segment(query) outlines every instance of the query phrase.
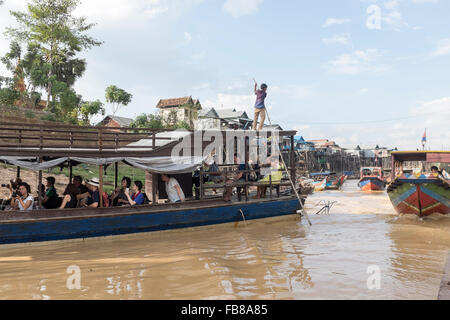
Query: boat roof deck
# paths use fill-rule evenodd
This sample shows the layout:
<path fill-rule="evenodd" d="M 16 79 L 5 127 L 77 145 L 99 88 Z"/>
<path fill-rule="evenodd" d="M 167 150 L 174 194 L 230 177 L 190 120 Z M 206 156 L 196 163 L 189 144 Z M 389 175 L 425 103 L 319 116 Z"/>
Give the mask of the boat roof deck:
<path fill-rule="evenodd" d="M 450 151 L 395 151 L 397 152 L 392 152 L 392 154 L 394 161 L 404 162 L 413 161 L 424 161 L 432 163 L 439 163 L 437 162 L 446 163 L 450 163 Z"/>
<path fill-rule="evenodd" d="M 197 132 L 190 130 L 176 130 L 140 128 L 89 127 L 61 125 L 37 125 L 6 123 L 0 122 L 0 156 L 49 157 L 65 157 L 70 156 L 85 157 L 108 158 L 117 156 L 136 157 L 151 157 L 170 156 L 173 147 L 183 139 L 190 136 L 193 142 Z M 219 135 L 226 139 L 228 133 L 236 133 L 243 132 L 245 136 L 255 135 L 256 137 L 262 136 L 261 132 L 227 130 L 229 131 L 209 130 L 210 131 L 201 131 L 203 136 L 205 132 L 212 137 Z M 295 136 L 297 131 L 276 131 L 280 137 Z M 211 140 L 203 142 L 203 150 L 211 144 Z M 272 131 L 266 131 L 264 136 L 269 137 L 273 135 Z M 224 139 L 224 144 L 228 141 Z"/>

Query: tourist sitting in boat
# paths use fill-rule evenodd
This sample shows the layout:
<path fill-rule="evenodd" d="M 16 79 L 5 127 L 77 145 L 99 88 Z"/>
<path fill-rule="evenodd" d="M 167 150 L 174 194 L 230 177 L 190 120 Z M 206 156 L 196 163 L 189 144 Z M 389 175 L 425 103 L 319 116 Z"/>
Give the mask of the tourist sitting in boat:
<path fill-rule="evenodd" d="M 171 175 L 163 174 L 161 178 L 165 183 L 166 192 L 168 196 L 170 202 L 173 203 L 184 202 L 185 200 L 185 196 L 183 191 L 179 183 L 175 178 L 170 176 Z"/>
<path fill-rule="evenodd" d="M 59 207 L 58 202 L 59 198 L 58 197 L 57 192 L 54 186 L 56 181 L 54 177 L 48 177 L 46 178 L 47 184 L 47 189 L 43 195 L 41 199 L 42 205 L 45 209 L 55 209 Z"/>
<path fill-rule="evenodd" d="M 280 184 L 282 178 L 283 172 L 282 170 L 283 168 L 279 161 L 278 157 L 274 156 L 268 159 L 267 163 L 262 167 L 269 165 L 270 167 L 270 172 L 264 176 L 261 180 L 257 181 L 259 184 L 263 184 L 262 186 L 258 186 L 257 191 L 257 195 L 253 199 L 258 199 L 265 198 L 267 191 L 267 186 L 271 184 L 275 186 Z"/>
<path fill-rule="evenodd" d="M 89 190 L 87 199 L 82 201 L 82 206 L 85 207 L 94 208 L 98 208 L 100 205 L 100 197 L 99 188 L 100 184 L 98 178 L 93 178 L 90 180 L 86 181 L 86 185 Z"/>
<path fill-rule="evenodd" d="M 19 186 L 19 193 L 11 203 L 12 210 L 28 211 L 33 210 L 34 198 L 31 194 L 31 189 L 29 184 L 22 182 Z"/>
<path fill-rule="evenodd" d="M 143 205 L 145 201 L 145 196 L 142 192 L 143 187 L 143 183 L 140 181 L 135 181 L 135 182 L 132 189 L 133 189 L 133 193 L 130 197 L 130 193 L 127 191 L 125 191 L 125 196 L 127 197 L 128 203 L 128 204 L 132 206 L 139 205 Z"/>
<path fill-rule="evenodd" d="M 112 197 L 111 201 L 113 206 L 119 206 L 128 205 L 129 203 L 126 193 L 130 192 L 131 183 L 131 179 L 128 177 L 123 177 L 121 183 L 121 187 L 116 189 Z"/>
<path fill-rule="evenodd" d="M 60 209 L 72 209 L 77 208 L 78 202 L 77 196 L 80 192 L 80 191 L 79 187 L 78 189 L 75 184 L 69 184 L 66 188 L 63 194 L 64 196 L 62 200 L 62 205 L 61 203 Z"/>
<path fill-rule="evenodd" d="M 229 185 L 235 183 L 245 183 L 248 175 L 249 174 L 244 171 L 248 171 L 246 167 L 245 163 L 240 163 L 240 161 L 237 154 L 235 154 L 234 157 L 234 164 L 239 164 L 239 166 L 237 174 L 233 177 L 227 180 L 227 184 Z M 231 197 L 233 188 L 234 187 L 230 186 L 226 188 L 224 196 L 224 200 L 227 201 L 231 201 Z M 236 187 L 237 191 L 238 201 L 241 201 L 241 192 L 243 187 L 242 186 L 238 186 Z"/>

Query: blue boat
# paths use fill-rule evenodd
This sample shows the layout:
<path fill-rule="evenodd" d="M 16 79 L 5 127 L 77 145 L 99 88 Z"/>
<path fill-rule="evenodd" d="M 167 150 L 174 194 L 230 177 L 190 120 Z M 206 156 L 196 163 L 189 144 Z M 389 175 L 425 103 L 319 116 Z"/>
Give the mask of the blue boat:
<path fill-rule="evenodd" d="M 227 223 L 233 223 L 286 215 L 295 215 L 300 208 L 299 201 L 294 197 L 278 198 L 280 199 L 252 201 L 241 203 L 228 203 L 222 200 L 194 201 L 184 204 L 171 204 L 122 208 L 112 208 L 88 209 L 80 210 L 76 209 L 35 211 L 24 213 L 17 212 L 0 214 L 0 244 L 5 244 L 61 240 L 108 236 L 167 230 L 202 226 Z"/>
<path fill-rule="evenodd" d="M 157 195 L 162 195 L 159 174 L 166 173 L 184 175 L 191 183 L 185 190 L 186 194 L 192 193 L 192 171 L 202 165 L 204 159 L 179 162 L 173 162 L 172 150 L 183 139 L 192 139 L 200 133 L 194 132 L 177 133 L 150 129 L 141 129 L 136 133 L 130 133 L 130 128 L 73 127 L 47 126 L 43 128 L 29 127 L 25 124 L 8 125 L 0 123 L 0 136 L 4 130 L 14 140 L 14 130 L 20 131 L 16 134 L 20 140 L 0 145 L 0 161 L 37 172 L 41 178 L 43 170 L 57 166 L 69 166 L 71 179 L 72 166 L 82 163 L 95 164 L 99 165 L 99 194 L 103 194 L 103 174 L 105 165 L 116 165 L 115 186 L 117 186 L 117 164 L 121 162 L 146 170 L 150 175 L 151 203 L 139 206 L 107 207 L 102 196 L 98 208 L 86 208 L 47 210 L 42 210 L 41 201 L 37 205 L 40 209 L 28 211 L 0 211 L 0 244 L 9 244 L 99 237 L 177 229 L 228 223 L 237 223 L 250 220 L 297 214 L 303 206 L 307 195 L 297 196 L 290 183 L 281 181 L 278 185 L 264 185 L 252 183 L 247 179 L 231 185 L 240 188 L 246 192 L 244 198 L 230 202 L 217 197 L 205 197 L 205 189 L 222 189 L 229 188 L 230 184 L 205 185 L 200 177 L 200 200 L 171 204 L 160 203 Z M 270 189 L 270 197 L 251 201 L 248 190 L 251 185 Z M 285 155 L 290 159 L 291 175 L 295 182 L 295 164 L 293 152 L 286 150 Z M 65 144 L 54 144 L 55 140 L 67 143 L 67 137 L 71 137 L 69 149 Z M 295 130 L 279 133 L 284 136 L 291 136 L 292 142 Z M 39 140 L 39 144 L 27 144 L 26 138 Z M 248 150 L 249 139 L 245 138 L 243 143 Z M 277 196 L 272 196 L 272 189 L 278 188 Z M 209 146 L 211 141 L 205 141 L 202 147 Z M 279 187 L 288 187 L 283 192 L 279 192 Z M 43 198 L 40 189 L 38 200 Z M 209 173 L 200 172 L 201 177 Z M 73 137 L 79 137 L 78 141 L 74 141 Z M 225 135 L 225 132 L 219 132 L 218 135 Z M 91 137 L 98 137 L 97 141 Z M 38 136 L 32 137 L 38 132 Z"/>

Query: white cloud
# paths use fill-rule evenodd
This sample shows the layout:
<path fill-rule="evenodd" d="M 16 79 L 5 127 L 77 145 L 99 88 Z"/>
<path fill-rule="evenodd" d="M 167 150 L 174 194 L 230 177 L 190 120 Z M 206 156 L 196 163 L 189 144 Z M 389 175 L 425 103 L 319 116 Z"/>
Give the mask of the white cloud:
<path fill-rule="evenodd" d="M 351 19 L 344 19 L 328 18 L 322 26 L 324 28 L 326 28 L 330 26 L 335 25 L 335 24 L 340 25 L 348 23 L 352 22 L 351 21 Z"/>
<path fill-rule="evenodd" d="M 345 33 L 341 34 L 338 34 L 331 37 L 322 39 L 322 42 L 327 45 L 337 44 L 346 45 L 350 45 L 351 43 L 351 37 L 350 33 Z"/>
<path fill-rule="evenodd" d="M 242 110 L 247 112 L 250 118 L 254 107 L 255 99 L 254 95 L 238 95 L 219 93 L 215 101 L 208 100 L 202 103 L 204 108 L 208 108 L 223 109 L 230 109 L 235 108 L 238 110 Z"/>
<path fill-rule="evenodd" d="M 190 43 L 192 40 L 192 35 L 188 32 L 184 32 L 184 37 L 187 43 Z"/>
<path fill-rule="evenodd" d="M 226 0 L 225 4 L 224 5 L 223 9 L 234 17 L 237 18 L 241 16 L 248 15 L 252 14 L 257 11 L 260 5 L 263 1 L 264 0 Z"/>
<path fill-rule="evenodd" d="M 446 38 L 448 39 L 443 39 L 439 41 L 438 40 L 437 47 L 431 54 L 433 56 L 439 56 L 446 55 L 450 54 L 450 38 Z"/>
<path fill-rule="evenodd" d="M 382 55 L 377 49 L 368 49 L 366 50 L 358 50 L 352 53 L 339 56 L 333 60 L 329 61 L 326 65 L 330 72 L 334 73 L 356 75 L 356 74 L 367 73 L 381 74 L 387 71 L 389 68 L 388 66 L 379 62 Z"/>

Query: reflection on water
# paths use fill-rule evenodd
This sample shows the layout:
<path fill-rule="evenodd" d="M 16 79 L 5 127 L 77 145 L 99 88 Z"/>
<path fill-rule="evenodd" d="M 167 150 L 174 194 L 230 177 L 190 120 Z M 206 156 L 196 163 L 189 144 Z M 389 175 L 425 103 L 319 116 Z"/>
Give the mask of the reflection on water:
<path fill-rule="evenodd" d="M 230 224 L 183 230 L 95 239 L 0 247 L 0 299 L 275 299 L 436 299 L 445 261 L 450 245 L 450 218 L 442 217 L 420 220 L 413 217 L 396 217 L 385 192 L 366 194 L 359 191 L 354 181 L 348 181 L 343 191 L 331 191 L 316 194 L 309 199 L 307 205 L 313 225 L 310 229 L 295 216 L 247 222 L 247 226 Z M 81 271 L 81 290 L 70 290 L 66 288 L 67 268 L 72 265 L 79 266 Z M 381 271 L 381 290 L 367 289 L 367 267 L 377 265 Z M 330 215 L 313 215 L 319 208 L 313 206 L 321 200 L 338 201 Z"/>

